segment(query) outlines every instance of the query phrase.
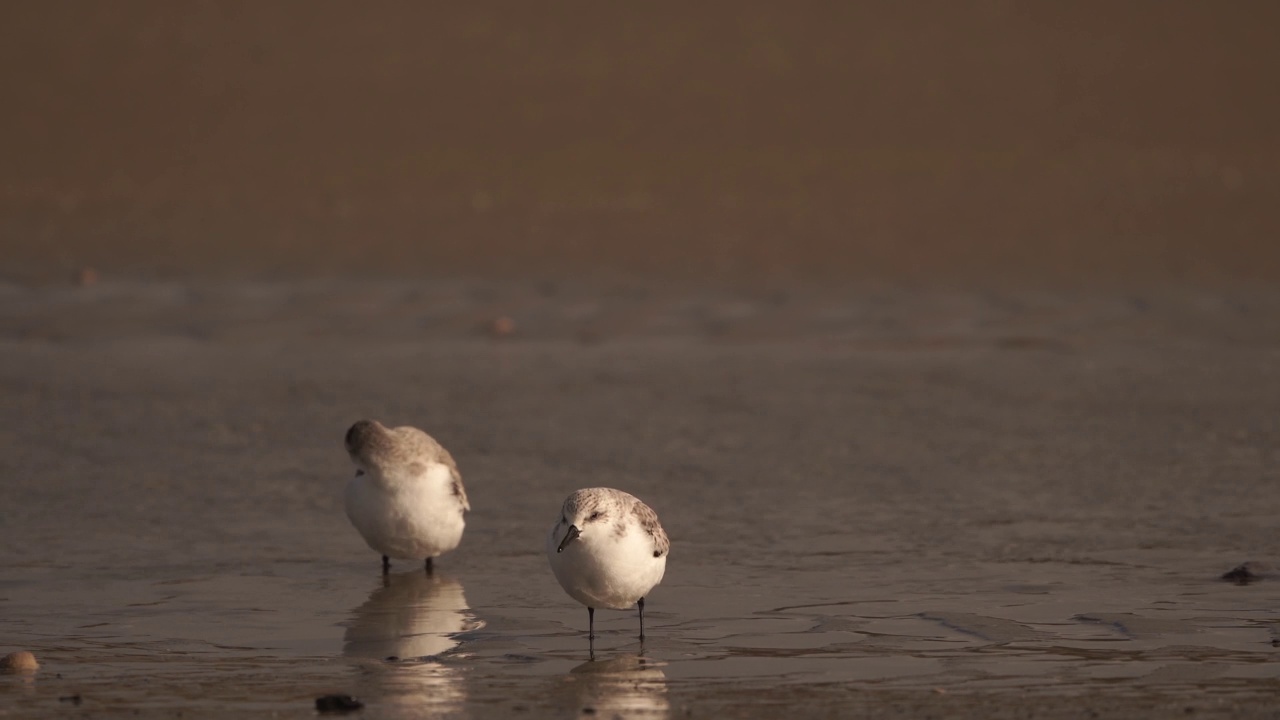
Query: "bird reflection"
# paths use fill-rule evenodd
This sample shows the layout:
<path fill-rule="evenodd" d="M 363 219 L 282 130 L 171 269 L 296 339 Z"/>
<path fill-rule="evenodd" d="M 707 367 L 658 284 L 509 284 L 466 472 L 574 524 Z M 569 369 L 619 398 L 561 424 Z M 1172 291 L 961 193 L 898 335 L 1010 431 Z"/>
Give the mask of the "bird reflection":
<path fill-rule="evenodd" d="M 477 628 L 483 624 L 470 612 L 460 583 L 448 577 L 426 574 L 421 570 L 384 576 L 366 601 L 354 610 L 344 635 L 344 655 L 351 658 L 387 661 L 363 666 L 361 672 L 365 695 L 381 697 L 390 704 L 411 704 L 417 707 L 463 704 L 467 696 L 457 668 L 434 658 L 460 645 L 456 634 Z"/>
<path fill-rule="evenodd" d="M 588 661 L 570 670 L 580 708 L 593 708 L 595 716 L 608 718 L 617 716 L 628 717 L 639 715 L 668 716 L 670 712 L 663 663 L 650 660 L 639 654 L 628 654 L 601 661 Z"/>

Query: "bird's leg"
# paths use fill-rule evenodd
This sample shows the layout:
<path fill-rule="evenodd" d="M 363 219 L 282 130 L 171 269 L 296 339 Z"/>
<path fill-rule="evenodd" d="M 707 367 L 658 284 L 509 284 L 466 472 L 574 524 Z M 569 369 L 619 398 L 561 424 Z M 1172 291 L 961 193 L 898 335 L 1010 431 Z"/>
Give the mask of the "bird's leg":
<path fill-rule="evenodd" d="M 595 637 L 594 632 L 594 607 L 588 607 L 589 619 L 589 646 L 593 654 L 594 652 L 594 641 Z"/>
<path fill-rule="evenodd" d="M 638 601 L 637 605 L 639 610 L 640 630 L 639 640 L 643 643 L 644 639 L 645 639 L 643 621 L 644 599 L 642 596 Z"/>
<path fill-rule="evenodd" d="M 389 573 L 390 565 L 390 558 L 386 555 L 382 555 L 382 571 L 384 575 Z"/>
<path fill-rule="evenodd" d="M 425 559 L 424 567 L 426 575 L 433 575 L 433 559 L 429 557 Z"/>

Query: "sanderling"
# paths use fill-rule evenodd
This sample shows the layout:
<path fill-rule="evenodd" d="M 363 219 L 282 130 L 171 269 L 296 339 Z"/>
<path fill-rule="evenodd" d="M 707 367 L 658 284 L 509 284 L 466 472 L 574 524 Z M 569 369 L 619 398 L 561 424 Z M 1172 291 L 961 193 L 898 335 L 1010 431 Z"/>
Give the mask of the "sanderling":
<path fill-rule="evenodd" d="M 626 609 L 634 604 L 639 607 L 640 641 L 644 640 L 643 618 L 644 596 L 661 581 L 664 574 L 670 543 L 654 511 L 642 501 L 626 492 L 609 488 L 591 488 L 574 491 L 564 502 L 560 514 L 547 539 L 546 551 L 553 573 L 567 594 L 588 608 L 590 648 L 594 649 L 594 608 Z"/>
<path fill-rule="evenodd" d="M 464 514 L 470 507 L 455 461 L 441 445 L 426 433 L 414 427 L 386 428 L 377 421 L 361 420 L 349 428 L 344 444 L 357 470 L 355 477 L 348 482 L 345 495 L 346 512 L 350 520 L 370 547 L 381 554 L 384 574 L 389 568 L 391 559 L 425 559 L 425 570 L 432 571 L 432 558 L 458 547 L 465 524 Z"/>

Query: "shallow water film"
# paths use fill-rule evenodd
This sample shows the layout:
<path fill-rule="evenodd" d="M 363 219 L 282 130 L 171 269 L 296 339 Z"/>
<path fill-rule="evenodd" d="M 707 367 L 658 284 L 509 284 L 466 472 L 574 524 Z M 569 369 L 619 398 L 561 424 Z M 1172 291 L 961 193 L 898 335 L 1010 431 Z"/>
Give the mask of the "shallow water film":
<path fill-rule="evenodd" d="M 1272 291 L 1107 294 L 925 293 L 879 288 L 826 292 L 655 292 L 643 285 L 321 282 L 139 284 L 103 282 L 84 288 L 0 287 L 0 539 L 0 651 L 31 650 L 42 668 L 0 676 L 4 717 L 313 717 L 318 697 L 352 695 L 367 718 L 843 716 L 918 717 L 1274 716 L 1280 680 L 1280 582 L 1270 573 L 1279 549 L 1280 297 Z M 401 560 L 387 576 L 344 517 L 340 491 L 353 470 L 341 444 L 346 427 L 363 416 L 426 428 L 457 458 L 473 507 L 461 548 L 437 560 L 434 574 Z M 598 611 L 595 659 L 587 654 L 586 613 L 557 587 L 543 555 L 543 538 L 567 492 L 596 484 L 627 489 L 655 507 L 673 541 L 666 579 L 648 598 L 643 646 L 634 612 Z M 1251 572 L 1231 583 L 1219 576 L 1246 561 Z"/>

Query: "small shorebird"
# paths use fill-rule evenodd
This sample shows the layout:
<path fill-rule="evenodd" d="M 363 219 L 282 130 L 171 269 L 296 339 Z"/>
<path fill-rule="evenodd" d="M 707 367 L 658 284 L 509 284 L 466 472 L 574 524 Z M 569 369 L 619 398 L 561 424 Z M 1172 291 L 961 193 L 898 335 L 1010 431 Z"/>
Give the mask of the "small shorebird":
<path fill-rule="evenodd" d="M 567 594 L 587 607 L 589 615 L 589 646 L 594 653 L 594 611 L 598 607 L 622 610 L 637 604 L 639 610 L 640 640 L 644 640 L 643 616 L 644 598 L 661 580 L 664 574 L 670 543 L 654 511 L 639 499 L 625 492 L 610 488 L 590 488 L 575 491 L 564 501 L 560 514 L 547 538 L 546 551 L 552 571 Z"/>
<path fill-rule="evenodd" d="M 383 573 L 389 572 L 390 559 L 424 559 L 426 571 L 432 572 L 432 558 L 458 547 L 465 524 L 464 514 L 470 507 L 456 463 L 448 452 L 427 433 L 412 427 L 387 428 L 377 421 L 362 420 L 352 425 L 345 435 L 345 447 L 357 469 L 355 477 L 348 482 L 345 494 L 346 514 L 369 546 L 382 555 Z"/>

